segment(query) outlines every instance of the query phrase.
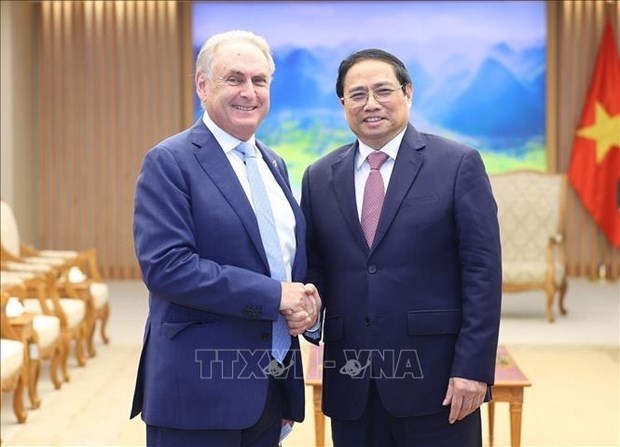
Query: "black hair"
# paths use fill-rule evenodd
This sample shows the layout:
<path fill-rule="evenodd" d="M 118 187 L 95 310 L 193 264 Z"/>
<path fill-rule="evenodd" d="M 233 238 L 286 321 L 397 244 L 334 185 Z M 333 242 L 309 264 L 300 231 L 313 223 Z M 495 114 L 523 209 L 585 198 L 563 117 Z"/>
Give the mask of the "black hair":
<path fill-rule="evenodd" d="M 366 49 L 354 53 L 342 61 L 338 70 L 338 75 L 336 83 L 336 91 L 338 98 L 342 98 L 344 93 L 344 79 L 350 68 L 357 63 L 366 60 L 377 60 L 385 62 L 391 65 L 394 71 L 396 77 L 404 92 L 407 85 L 412 83 L 411 78 L 404 63 L 394 55 L 383 50 L 377 49 Z"/>

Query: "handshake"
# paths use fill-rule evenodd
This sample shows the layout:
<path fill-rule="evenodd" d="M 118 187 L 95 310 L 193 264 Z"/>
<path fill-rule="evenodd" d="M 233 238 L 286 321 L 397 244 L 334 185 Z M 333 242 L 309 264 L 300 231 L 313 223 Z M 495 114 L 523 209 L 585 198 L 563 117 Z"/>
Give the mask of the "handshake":
<path fill-rule="evenodd" d="M 288 325 L 289 332 L 291 336 L 296 336 L 313 327 L 318 320 L 321 309 L 321 300 L 317 288 L 312 284 L 307 284 L 286 282 L 282 282 L 282 293 L 280 305 L 280 311 L 286 320 Z"/>

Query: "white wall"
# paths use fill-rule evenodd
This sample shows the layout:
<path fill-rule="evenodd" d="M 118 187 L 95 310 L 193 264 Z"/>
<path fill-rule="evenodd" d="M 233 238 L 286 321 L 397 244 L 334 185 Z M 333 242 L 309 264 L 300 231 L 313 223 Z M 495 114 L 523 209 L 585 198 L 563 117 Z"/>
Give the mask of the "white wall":
<path fill-rule="evenodd" d="M 33 24 L 34 3 L 30 2 L 0 2 L 0 49 L 1 57 L 0 96 L 1 100 L 0 121 L 0 152 L 1 156 L 0 195 L 12 206 L 18 222 L 21 238 L 31 243 L 36 243 L 36 213 L 37 207 L 36 196 L 37 180 L 39 169 L 33 155 L 34 151 L 36 110 L 33 103 L 34 94 L 33 89 L 34 82 L 33 45 L 35 38 Z"/>

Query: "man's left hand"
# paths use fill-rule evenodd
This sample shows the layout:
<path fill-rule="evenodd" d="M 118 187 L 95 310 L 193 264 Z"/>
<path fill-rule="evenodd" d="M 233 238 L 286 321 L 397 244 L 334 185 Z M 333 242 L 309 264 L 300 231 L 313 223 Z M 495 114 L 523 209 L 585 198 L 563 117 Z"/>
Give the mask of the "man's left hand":
<path fill-rule="evenodd" d="M 487 384 L 473 380 L 456 377 L 450 377 L 447 392 L 442 405 L 446 406 L 450 405 L 449 423 L 451 424 L 466 417 L 480 407 L 484 401 L 487 389 Z"/>
<path fill-rule="evenodd" d="M 320 296 L 316 287 L 314 284 L 309 283 L 304 286 L 305 288 L 306 296 L 304 300 L 303 305 L 308 314 L 310 321 L 308 328 L 312 327 L 316 322 L 320 314 L 322 302 Z"/>

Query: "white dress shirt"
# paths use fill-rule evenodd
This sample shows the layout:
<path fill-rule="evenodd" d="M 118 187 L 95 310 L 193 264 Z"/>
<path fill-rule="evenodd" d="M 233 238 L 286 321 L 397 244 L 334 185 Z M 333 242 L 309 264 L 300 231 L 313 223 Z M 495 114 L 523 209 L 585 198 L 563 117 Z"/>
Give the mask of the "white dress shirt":
<path fill-rule="evenodd" d="M 257 149 L 257 160 L 260 174 L 263 180 L 273 213 L 281 248 L 288 282 L 292 277 L 292 264 L 294 259 L 296 248 L 295 228 L 296 224 L 294 213 L 282 189 L 275 179 L 271 171 L 264 160 L 261 152 Z M 242 141 L 229 134 L 216 125 L 205 112 L 203 116 L 203 121 L 225 153 L 253 209 L 254 207 L 243 156 L 239 151 L 234 150 Z M 254 134 L 247 142 L 256 147 Z"/>
<path fill-rule="evenodd" d="M 361 222 L 361 215 L 365 185 L 370 172 L 370 166 L 366 157 L 371 153 L 376 151 L 365 144 L 359 139 L 359 149 L 356 155 L 354 176 L 355 186 L 356 201 L 358 213 L 358 217 Z M 385 189 L 386 193 L 387 191 L 394 165 L 406 128 L 379 150 L 388 155 L 389 158 L 384 162 L 379 171 L 383 179 Z"/>

